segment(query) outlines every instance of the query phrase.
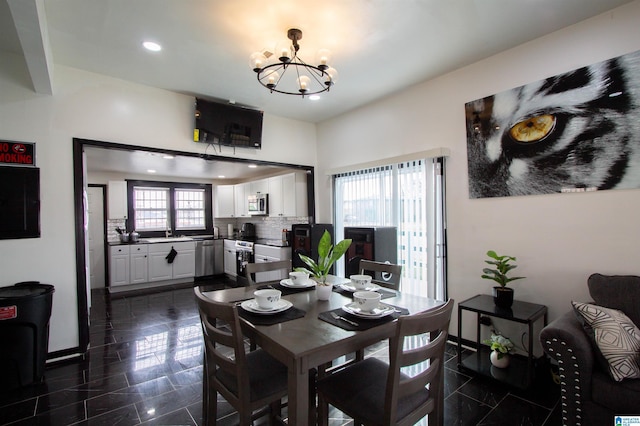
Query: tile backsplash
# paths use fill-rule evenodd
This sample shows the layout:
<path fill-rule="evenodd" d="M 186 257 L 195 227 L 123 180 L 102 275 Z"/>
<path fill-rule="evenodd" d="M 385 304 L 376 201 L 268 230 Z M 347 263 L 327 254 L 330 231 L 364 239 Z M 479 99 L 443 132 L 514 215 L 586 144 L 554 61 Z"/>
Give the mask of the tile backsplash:
<path fill-rule="evenodd" d="M 249 222 L 255 224 L 256 234 L 256 238 L 273 239 L 281 240 L 282 236 L 282 230 L 285 229 L 291 231 L 293 224 L 304 223 L 309 223 L 308 217 L 259 217 L 236 219 L 221 219 L 215 218 L 213 225 L 219 227 L 219 236 L 222 238 L 233 238 L 237 236 L 228 236 L 228 224 L 232 224 L 236 233 L 238 232 L 243 223 Z M 123 219 L 114 220 L 110 218 L 107 222 L 107 242 L 120 242 L 120 238 L 115 229 L 118 227 L 122 229 L 126 229 L 126 221 Z"/>

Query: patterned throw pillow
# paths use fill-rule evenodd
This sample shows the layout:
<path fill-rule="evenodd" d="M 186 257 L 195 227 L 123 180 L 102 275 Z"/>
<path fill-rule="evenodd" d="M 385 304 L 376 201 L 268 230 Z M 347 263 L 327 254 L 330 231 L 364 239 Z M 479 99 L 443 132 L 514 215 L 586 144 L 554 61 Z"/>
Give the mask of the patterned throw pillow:
<path fill-rule="evenodd" d="M 626 378 L 640 378 L 640 331 L 628 317 L 622 312 L 617 310 L 586 303 L 572 302 L 573 307 L 597 347 L 608 363 L 608 370 L 614 380 L 621 381 Z"/>

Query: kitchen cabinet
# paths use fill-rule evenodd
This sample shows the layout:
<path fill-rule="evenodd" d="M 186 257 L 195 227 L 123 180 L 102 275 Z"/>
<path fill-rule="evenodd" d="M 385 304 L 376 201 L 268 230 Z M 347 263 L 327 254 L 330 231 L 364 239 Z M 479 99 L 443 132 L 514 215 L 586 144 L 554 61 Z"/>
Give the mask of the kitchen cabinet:
<path fill-rule="evenodd" d="M 129 253 L 129 246 L 111 246 L 109 249 L 109 280 L 110 286 L 115 286 L 126 285 L 130 283 L 130 276 L 129 272 L 130 268 Z"/>
<path fill-rule="evenodd" d="M 224 256 L 223 262 L 224 264 L 224 273 L 230 276 L 235 277 L 237 276 L 236 267 L 236 258 L 237 254 L 235 246 L 235 240 L 227 240 L 225 239 L 223 244 Z"/>
<path fill-rule="evenodd" d="M 254 258 L 256 263 L 277 261 L 282 260 L 291 260 L 292 251 L 290 247 L 278 247 L 259 244 L 254 245 Z M 279 269 L 278 271 L 269 271 L 256 273 L 255 280 L 256 283 L 268 281 L 273 281 L 288 278 L 288 273 Z"/>
<path fill-rule="evenodd" d="M 130 284 L 135 284 L 148 282 L 148 244 L 138 244 L 130 246 L 129 258 L 130 268 L 129 274 L 130 276 Z"/>
<path fill-rule="evenodd" d="M 235 217 L 248 217 L 248 202 L 247 198 L 250 192 L 249 187 L 249 183 L 234 184 Z"/>
<path fill-rule="evenodd" d="M 181 248 L 176 248 L 179 254 L 176 257 L 173 263 L 173 279 L 189 278 L 195 276 L 195 242 L 191 243 L 181 244 Z"/>
<path fill-rule="evenodd" d="M 127 181 L 108 181 L 108 219 L 127 219 L 128 210 L 127 209 Z"/>
<path fill-rule="evenodd" d="M 149 265 L 149 282 L 195 277 L 195 241 L 189 241 L 187 242 L 163 243 L 149 244 L 149 253 L 148 257 Z M 172 248 L 176 250 L 177 254 L 172 264 L 166 258 Z"/>
<path fill-rule="evenodd" d="M 214 208 L 214 216 L 217 218 L 226 218 L 235 217 L 234 187 L 234 185 L 219 185 L 215 187 Z"/>
<path fill-rule="evenodd" d="M 269 217 L 295 217 L 308 216 L 307 197 L 307 185 L 306 174 L 302 172 L 296 172 L 274 177 L 268 179 L 269 187 Z"/>
<path fill-rule="evenodd" d="M 249 184 L 249 194 L 246 195 L 256 194 L 258 193 L 265 194 L 269 192 L 269 188 L 268 179 L 262 179 L 255 181 L 251 181 Z"/>

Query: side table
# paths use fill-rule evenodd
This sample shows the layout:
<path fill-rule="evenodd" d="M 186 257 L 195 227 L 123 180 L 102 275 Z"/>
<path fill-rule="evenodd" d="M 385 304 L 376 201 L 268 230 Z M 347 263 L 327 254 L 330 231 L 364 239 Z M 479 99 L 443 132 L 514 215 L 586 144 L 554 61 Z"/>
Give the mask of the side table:
<path fill-rule="evenodd" d="M 534 380 L 534 363 L 536 359 L 533 354 L 533 346 L 534 342 L 533 329 L 534 323 L 542 317 L 544 322 L 543 326 L 547 326 L 547 306 L 514 300 L 512 307 L 509 310 L 495 306 L 492 295 L 477 295 L 458 304 L 458 335 L 457 352 L 459 369 L 464 369 L 493 378 L 522 389 L 528 388 Z M 481 315 L 503 319 L 528 325 L 528 339 L 527 356 L 512 355 L 509 366 L 503 370 L 492 366 L 490 360 L 490 350 L 488 345 L 481 345 L 480 339 L 481 333 L 481 324 L 480 319 Z M 468 355 L 462 360 L 462 314 L 464 310 L 476 313 L 476 340 L 475 345 L 476 353 Z"/>

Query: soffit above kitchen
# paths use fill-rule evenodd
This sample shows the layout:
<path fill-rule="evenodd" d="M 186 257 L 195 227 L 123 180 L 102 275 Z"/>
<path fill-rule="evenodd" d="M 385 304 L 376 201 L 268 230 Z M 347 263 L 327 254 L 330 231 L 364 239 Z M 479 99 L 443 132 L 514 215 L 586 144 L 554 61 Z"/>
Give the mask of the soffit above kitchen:
<path fill-rule="evenodd" d="M 0 49 L 25 55 L 30 79 L 38 93 L 46 93 L 56 65 L 63 65 L 190 95 L 235 102 L 260 109 L 270 114 L 311 122 L 321 122 L 420 82 L 433 78 L 624 4 L 630 0 L 401 0 L 327 0 L 323 2 L 308 0 L 266 2 L 261 0 L 43 0 L 0 0 Z M 299 55 L 312 61 L 318 48 L 326 48 L 332 51 L 333 66 L 339 70 L 339 81 L 317 101 L 273 93 L 258 84 L 255 73 L 248 67 L 251 52 L 272 48 L 276 43 L 285 41 L 288 28 L 300 28 L 304 34 Z M 146 39 L 162 44 L 162 51 L 154 53 L 141 48 Z"/>
<path fill-rule="evenodd" d="M 220 183 L 225 182 L 233 183 L 241 181 L 247 181 L 290 172 L 294 169 L 270 164 L 256 164 L 248 162 L 221 161 L 217 159 L 204 159 L 199 156 L 180 155 L 167 157 L 164 153 L 141 150 L 132 150 L 110 149 L 99 147 L 84 147 L 86 157 L 87 169 L 90 173 L 114 173 L 123 175 L 127 177 L 136 176 L 140 178 L 145 176 L 150 180 L 172 178 L 179 180 L 216 180 Z M 249 167 L 249 165 L 256 165 L 256 167 Z M 153 173 L 148 172 L 153 169 Z"/>

